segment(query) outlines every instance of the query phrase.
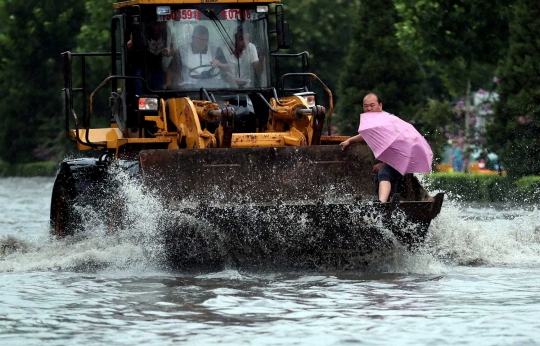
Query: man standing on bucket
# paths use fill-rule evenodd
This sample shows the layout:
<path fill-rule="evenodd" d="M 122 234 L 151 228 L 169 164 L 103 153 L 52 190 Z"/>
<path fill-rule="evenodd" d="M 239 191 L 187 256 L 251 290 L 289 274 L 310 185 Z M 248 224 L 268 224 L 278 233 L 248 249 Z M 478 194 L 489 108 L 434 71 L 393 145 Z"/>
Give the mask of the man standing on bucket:
<path fill-rule="evenodd" d="M 377 175 L 377 180 L 379 185 L 378 190 L 378 197 L 381 202 L 387 202 L 396 191 L 398 181 L 402 176 L 399 172 L 389 165 L 383 162 L 379 162 L 373 166 L 373 170 Z M 363 106 L 364 112 L 382 112 L 382 105 L 377 95 L 373 93 L 368 93 L 363 100 Z M 341 148 L 343 150 L 352 143 L 366 142 L 360 133 L 340 143 Z"/>

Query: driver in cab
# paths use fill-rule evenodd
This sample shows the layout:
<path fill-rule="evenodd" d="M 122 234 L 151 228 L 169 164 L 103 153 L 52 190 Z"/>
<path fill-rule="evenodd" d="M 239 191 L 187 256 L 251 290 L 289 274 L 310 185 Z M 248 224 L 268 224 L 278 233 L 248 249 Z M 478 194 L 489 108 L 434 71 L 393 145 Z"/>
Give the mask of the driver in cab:
<path fill-rule="evenodd" d="M 209 31 L 204 25 L 198 25 L 193 30 L 191 43 L 180 46 L 175 54 L 167 71 L 167 84 L 170 86 L 174 84 L 179 85 L 189 83 L 196 83 L 201 79 L 206 79 L 214 77 L 219 74 L 218 70 L 211 67 L 216 67 L 221 68 L 225 65 L 215 58 L 216 56 L 217 47 L 209 44 Z"/>

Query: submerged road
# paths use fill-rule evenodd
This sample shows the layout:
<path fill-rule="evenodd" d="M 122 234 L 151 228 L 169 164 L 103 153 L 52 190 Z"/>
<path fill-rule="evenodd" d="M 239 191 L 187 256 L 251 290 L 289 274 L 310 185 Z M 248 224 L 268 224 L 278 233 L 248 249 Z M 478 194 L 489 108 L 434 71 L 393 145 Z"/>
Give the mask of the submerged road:
<path fill-rule="evenodd" d="M 446 201 L 440 215 L 431 225 L 428 241 L 422 251 L 413 254 L 398 247 L 376 255 L 368 266 L 351 271 L 336 270 L 247 272 L 231 268 L 215 272 L 189 272 L 168 271 L 146 256 L 140 243 L 140 234 L 153 235 L 158 224 L 150 202 L 144 200 L 135 187 L 126 187 L 129 197 L 144 202 L 133 207 L 138 220 L 129 231 L 109 237 L 105 223 L 90 212 L 85 217 L 88 232 L 84 235 L 55 241 L 48 237 L 49 200 L 53 182 L 50 178 L 12 178 L 0 180 L 0 345 L 64 345 L 68 344 L 99 345 L 110 343 L 122 345 L 213 344 L 238 345 L 392 345 L 537 345 L 540 322 L 540 270 L 540 211 L 482 206 L 469 207 Z"/>

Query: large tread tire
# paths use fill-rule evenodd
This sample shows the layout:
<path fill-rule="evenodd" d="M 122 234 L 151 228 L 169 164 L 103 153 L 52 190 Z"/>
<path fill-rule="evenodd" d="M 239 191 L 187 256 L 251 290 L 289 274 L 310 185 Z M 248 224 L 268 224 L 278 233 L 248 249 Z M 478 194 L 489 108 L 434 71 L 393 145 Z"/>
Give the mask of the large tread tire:
<path fill-rule="evenodd" d="M 74 207 L 76 195 L 76 191 L 74 185 L 64 173 L 62 173 L 57 176 L 53 189 L 51 202 L 50 223 L 51 235 L 61 238 L 74 234 L 77 230 L 77 228 L 80 223 L 80 219 Z"/>

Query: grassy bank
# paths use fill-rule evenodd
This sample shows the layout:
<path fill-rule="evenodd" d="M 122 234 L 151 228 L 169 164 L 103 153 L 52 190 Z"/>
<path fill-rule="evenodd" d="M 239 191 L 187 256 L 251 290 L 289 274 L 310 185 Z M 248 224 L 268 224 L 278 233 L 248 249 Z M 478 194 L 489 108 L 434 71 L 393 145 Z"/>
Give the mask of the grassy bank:
<path fill-rule="evenodd" d="M 455 199 L 460 201 L 479 202 L 502 202 L 515 201 L 540 202 L 540 176 L 527 176 L 514 181 L 505 176 L 458 173 L 434 173 L 426 176 L 426 187 L 430 190 L 439 190 L 447 192 Z"/>
<path fill-rule="evenodd" d="M 48 176 L 53 177 L 56 173 L 58 163 L 49 161 L 29 163 L 27 164 L 10 164 L 0 161 L 0 177 L 11 177 L 15 176 L 20 177 L 27 177 Z"/>

